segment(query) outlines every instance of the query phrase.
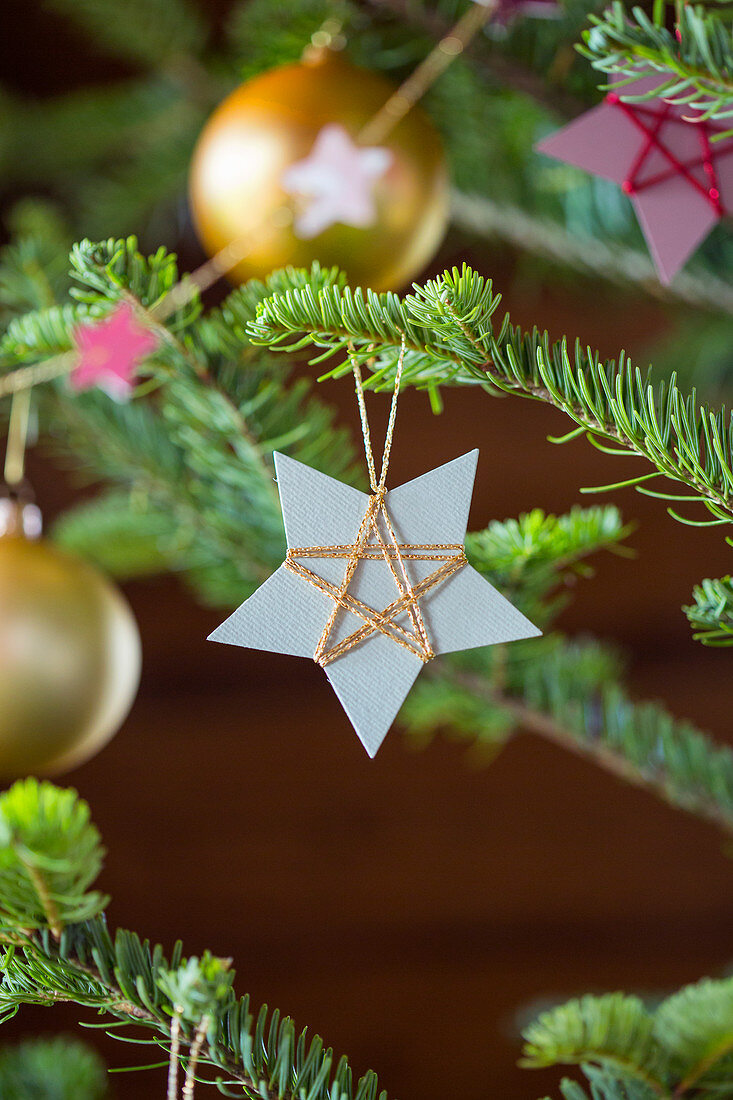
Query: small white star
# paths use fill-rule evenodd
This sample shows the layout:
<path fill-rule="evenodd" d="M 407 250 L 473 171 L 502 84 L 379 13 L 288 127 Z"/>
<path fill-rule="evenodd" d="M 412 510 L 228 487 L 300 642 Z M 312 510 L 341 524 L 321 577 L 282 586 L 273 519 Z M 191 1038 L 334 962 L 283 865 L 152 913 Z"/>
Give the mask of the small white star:
<path fill-rule="evenodd" d="M 375 223 L 377 215 L 374 194 L 374 186 L 392 164 L 392 154 L 388 149 L 380 147 L 360 147 L 342 126 L 330 124 L 321 129 L 308 156 L 286 169 L 281 181 L 285 191 L 297 201 L 300 207 L 295 219 L 294 228 L 296 235 L 303 239 L 311 239 L 336 223 L 367 229 Z"/>

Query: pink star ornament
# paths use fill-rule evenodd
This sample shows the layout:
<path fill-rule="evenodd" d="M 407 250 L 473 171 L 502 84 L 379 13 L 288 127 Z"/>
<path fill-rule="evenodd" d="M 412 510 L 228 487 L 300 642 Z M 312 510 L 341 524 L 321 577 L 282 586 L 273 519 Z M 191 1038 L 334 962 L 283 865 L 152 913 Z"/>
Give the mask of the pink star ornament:
<path fill-rule="evenodd" d="M 368 228 L 376 223 L 377 215 L 374 192 L 376 182 L 386 173 L 392 162 L 392 153 L 384 147 L 360 147 L 340 125 L 328 124 L 320 130 L 308 156 L 290 166 L 282 176 L 283 189 L 297 202 L 299 208 L 295 219 L 294 228 L 296 235 L 303 239 L 312 239 L 334 224 L 339 223 L 360 228 Z"/>
<path fill-rule="evenodd" d="M 668 284 L 719 219 L 733 208 L 733 139 L 713 140 L 724 130 L 713 122 L 690 118 L 690 106 L 676 106 L 660 98 L 631 103 L 622 101 L 617 93 L 610 93 L 602 103 L 537 145 L 539 151 L 619 184 L 631 199 L 662 283 Z M 624 95 L 648 93 L 661 85 L 663 75 L 646 76 L 623 88 Z"/>
<path fill-rule="evenodd" d="M 117 401 L 127 400 L 133 389 L 138 368 L 143 359 L 158 346 L 158 338 L 154 333 L 140 324 L 135 315 L 133 307 L 127 302 L 120 302 L 107 317 L 101 320 L 77 326 L 73 336 L 74 347 L 79 356 L 71 373 L 70 382 L 73 389 L 81 391 L 97 387 L 101 388 Z"/>

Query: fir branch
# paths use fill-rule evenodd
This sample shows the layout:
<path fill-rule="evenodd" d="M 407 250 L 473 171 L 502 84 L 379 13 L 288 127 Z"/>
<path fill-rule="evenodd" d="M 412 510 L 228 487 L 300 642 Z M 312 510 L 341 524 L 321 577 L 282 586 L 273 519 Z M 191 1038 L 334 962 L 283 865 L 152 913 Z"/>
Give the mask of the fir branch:
<path fill-rule="evenodd" d="M 172 530 L 169 516 L 152 506 L 149 498 L 139 491 L 122 491 L 114 489 L 65 512 L 54 525 L 53 536 L 55 542 L 72 552 L 79 553 L 106 572 L 121 578 L 128 578 L 178 571 L 184 567 L 186 542 L 180 530 Z"/>
<path fill-rule="evenodd" d="M 530 732 L 589 760 L 615 776 L 715 825 L 725 833 L 733 833 L 733 749 L 717 744 L 686 722 L 675 719 L 657 703 L 632 701 L 618 682 L 618 658 L 596 643 L 568 641 L 556 636 L 515 645 L 504 655 L 503 683 L 495 684 L 494 669 L 495 654 L 489 651 L 444 659 L 417 683 L 403 709 L 403 722 L 424 737 L 442 724 L 454 722 L 449 702 L 456 701 L 456 732 L 467 740 L 494 744 L 503 742 L 512 731 Z"/>
<path fill-rule="evenodd" d="M 677 1099 L 688 1096 L 730 1097 L 733 1042 L 733 978 L 715 980 L 706 979 L 686 987 L 661 1002 L 653 1011 L 638 998 L 618 993 L 574 999 L 543 1014 L 525 1031 L 524 1066 L 535 1067 L 563 1064 L 580 1064 L 591 1086 L 592 1094 L 602 1100 L 643 1100 L 654 1095 Z M 565 1080 L 560 1088 L 566 1100 L 580 1100 L 583 1092 Z"/>
<path fill-rule="evenodd" d="M 664 4 L 659 5 L 655 18 L 650 18 L 641 7 L 634 7 L 631 13 L 617 0 L 600 17 L 591 15 L 592 27 L 583 34 L 585 46 L 578 47 L 596 69 L 626 82 L 638 79 L 640 69 L 653 69 L 665 77 L 657 88 L 646 96 L 624 95 L 621 85 L 620 96 L 631 101 L 660 96 L 677 105 L 685 105 L 696 112 L 695 119 L 723 120 L 733 116 L 733 28 L 715 9 L 708 10 L 700 5 L 684 4 L 679 7 L 676 35 L 666 27 Z"/>
<path fill-rule="evenodd" d="M 675 1096 L 681 1096 L 692 1090 L 720 1093 L 726 1086 L 730 1088 L 731 1055 L 733 1051 L 733 981 L 729 979 L 714 981 L 705 979 L 680 991 L 664 1000 L 655 1013 L 655 1031 L 661 1043 L 671 1054 L 670 1059 L 676 1083 Z"/>
<path fill-rule="evenodd" d="M 89 819 L 89 807 L 72 792 L 60 790 L 49 783 L 29 779 L 16 785 L 0 796 L 0 943 L 3 939 L 3 924 L 22 930 L 48 926 L 58 940 L 66 924 L 87 919 L 103 909 L 107 899 L 98 893 L 89 891 L 89 887 L 99 873 L 103 855 L 99 835 Z"/>
<path fill-rule="evenodd" d="M 733 578 L 729 575 L 719 579 L 706 579 L 693 590 L 694 603 L 683 608 L 694 631 L 694 639 L 710 646 L 733 646 Z"/>
<path fill-rule="evenodd" d="M 27 200 L 14 206 L 8 218 L 11 242 L 0 251 L 0 316 L 8 320 L 16 314 L 48 308 L 66 291 L 68 285 L 66 254 L 71 243 L 68 232 L 55 208 L 41 201 Z"/>
<path fill-rule="evenodd" d="M 70 397 L 55 394 L 49 405 L 54 415 L 54 446 L 77 463 L 83 460 L 87 478 L 91 471 L 126 489 L 127 513 L 125 519 L 137 543 L 137 560 L 144 552 L 139 540 L 153 538 L 153 548 L 148 550 L 150 566 L 155 566 L 155 554 L 167 544 L 171 548 L 167 566 L 177 572 L 225 562 L 228 577 L 234 575 L 238 588 L 245 593 L 268 577 L 270 554 L 256 549 L 266 531 L 269 539 L 282 538 L 272 503 L 258 515 L 249 512 L 246 498 L 239 501 L 234 513 L 239 519 L 235 525 L 231 503 L 221 515 L 215 508 L 229 486 L 223 485 L 210 497 L 208 507 L 204 505 L 206 488 L 187 466 L 185 455 L 170 438 L 164 423 L 148 408 L 137 402 L 124 410 L 110 408 L 109 401 L 95 395 Z M 104 509 L 84 512 L 85 538 L 91 537 L 95 523 L 99 523 L 95 538 L 101 538 L 108 521 Z M 154 511 L 165 530 L 163 542 L 150 528 L 145 517 Z"/>
<path fill-rule="evenodd" d="M 622 1076 L 612 1066 L 596 1065 L 589 1063 L 583 1063 L 580 1068 L 590 1086 L 590 1096 L 595 1100 L 651 1100 L 656 1094 L 643 1080 L 628 1074 Z M 560 1090 L 565 1100 L 588 1100 L 588 1096 L 578 1082 L 564 1078 L 561 1083 Z"/>
<path fill-rule="evenodd" d="M 125 1041 L 156 1045 L 168 1053 L 173 1043 L 191 1086 L 193 1079 L 215 1083 L 225 1095 L 244 1095 L 250 1100 L 387 1100 L 371 1070 L 355 1083 L 347 1059 L 337 1060 L 317 1035 L 310 1039 L 289 1018 L 263 1008 L 254 1016 L 248 997 L 235 995 L 230 963 L 209 954 L 184 960 L 179 943 L 168 960 L 160 946 L 152 947 L 131 932 L 119 931 L 113 939 L 102 916 L 65 927 L 58 941 L 42 924 L 29 933 L 21 917 L 3 915 L 0 927 L 6 942 L 15 942 L 0 961 L 0 1017 L 7 1019 L 24 1004 L 51 1005 L 68 1001 L 109 1018 L 110 1034 L 132 1027 Z M 730 1053 L 733 1048 L 733 979 L 689 985 L 650 1012 L 639 999 L 618 993 L 575 1000 L 543 1014 L 525 1033 L 525 1066 L 547 1066 L 560 1063 L 581 1065 L 598 1100 L 649 1100 L 652 1096 L 680 1098 L 703 1093 L 730 1095 Z M 35 821 L 36 808 L 27 803 L 27 781 L 0 797 L 0 812 L 19 801 L 28 805 L 27 829 L 36 839 L 36 858 L 48 865 L 60 845 L 46 817 Z M 78 812 L 76 795 L 46 785 L 49 805 L 64 806 L 72 819 Z M 89 867 L 85 851 L 70 853 L 77 877 Z M 0 835 L 0 864 L 13 855 L 6 834 Z M 565 1100 L 581 1100 L 582 1090 L 563 1084 Z"/>
<path fill-rule="evenodd" d="M 578 1064 L 597 1062 L 610 1067 L 620 1075 L 634 1077 L 644 1083 L 657 1096 L 670 1096 L 661 1067 L 662 1059 L 653 1037 L 654 1020 L 639 998 L 615 993 L 597 997 L 588 996 L 570 1002 L 541 1015 L 524 1033 L 525 1040 L 523 1065 L 534 1068 L 557 1064 Z"/>
<path fill-rule="evenodd" d="M 330 1100 L 335 1095 L 347 1100 L 386 1100 L 386 1093 L 379 1091 L 376 1075 L 369 1071 L 355 1085 L 347 1059 L 337 1060 L 317 1035 L 307 1040 L 305 1031 L 298 1032 L 293 1021 L 263 1007 L 255 1019 L 247 996 L 237 998 L 232 989 L 233 973 L 208 954 L 201 959 L 181 959 L 180 944 L 169 963 L 159 946 L 152 948 L 132 933 L 121 931 L 112 940 L 102 919 L 68 928 L 59 944 L 41 932 L 0 962 L 0 1013 L 10 1014 L 23 1004 L 50 1005 L 65 1001 L 92 1008 L 136 1029 L 130 1041 L 146 1041 L 144 1033 L 153 1033 L 155 1043 L 166 1050 L 170 1042 L 170 1021 L 181 1007 L 181 1047 L 190 1052 L 195 1041 L 198 1045 L 198 1065 L 207 1069 L 207 1079 L 222 1086 L 233 1085 L 250 1100 L 296 1100 L 305 1095 L 312 1100 Z M 209 1004 L 209 1027 L 204 1037 L 199 1016 L 195 1025 L 184 1022 L 205 999 Z M 217 965 L 227 979 L 212 981 L 212 967 Z M 185 1067 L 190 1054 L 179 1053 Z"/>
<path fill-rule="evenodd" d="M 157 311 L 178 279 L 176 259 L 162 250 L 144 258 L 132 237 L 126 241 L 82 242 L 72 252 L 76 304 L 53 307 L 14 319 L 0 345 L 0 354 L 7 367 L 35 367 L 71 348 L 73 325 L 106 313 L 119 297 L 126 297 L 161 338 L 160 350 L 148 360 L 147 371 L 156 388 L 152 397 L 120 408 L 100 393 L 72 395 L 62 382 L 47 391 L 42 411 L 53 426 L 56 445 L 128 492 L 113 498 L 122 508 L 114 522 L 126 545 L 116 541 L 114 561 L 104 549 L 106 564 L 124 566 L 119 553 L 135 552 L 134 571 L 162 566 L 184 572 L 206 599 L 218 603 L 238 602 L 264 580 L 283 557 L 284 539 L 271 454 L 276 448 L 353 482 L 356 476 L 348 434 L 334 426 L 332 411 L 310 396 L 305 380 L 288 383 L 287 369 L 251 345 L 246 331 L 261 298 L 282 286 L 281 276 L 234 291 L 219 308 L 202 317 L 197 300 L 174 313 L 163 326 Z M 96 539 L 97 550 L 112 521 L 109 506 L 85 506 L 69 539 Z M 302 285 L 332 285 L 338 274 L 316 267 L 301 276 Z M 292 271 L 285 276 L 290 281 L 299 277 Z"/>
<path fill-rule="evenodd" d="M 575 506 L 566 514 L 558 516 L 545 514 L 540 508 L 521 514 L 516 520 L 492 521 L 485 530 L 467 534 L 466 550 L 470 563 L 514 603 L 518 604 L 532 621 L 545 625 L 556 616 L 564 601 L 556 595 L 557 588 L 566 588 L 578 576 L 592 576 L 587 558 L 604 550 L 626 556 L 630 552 L 622 545 L 632 528 L 623 524 L 618 510 L 612 506 L 598 506 L 585 509 Z"/>
<path fill-rule="evenodd" d="M 690 487 L 692 497 L 713 513 L 711 523 L 729 522 L 733 513 L 733 419 L 725 408 L 715 411 L 698 403 L 695 392 L 685 395 L 673 379 L 653 385 L 651 376 L 633 368 L 626 356 L 606 360 L 577 343 L 571 356 L 566 339 L 551 342 L 546 332 L 525 332 L 506 316 L 496 332 L 493 319 L 501 300 L 488 280 L 464 265 L 429 281 L 402 300 L 395 295 L 329 287 L 314 293 L 294 286 L 281 295 L 263 301 L 250 331 L 255 341 L 292 352 L 312 344 L 327 350 L 318 360 L 343 352 L 352 343 L 360 360 L 373 365 L 372 386 L 387 385 L 394 374 L 403 334 L 407 344 L 402 384 L 434 388 L 441 384 L 478 384 L 490 392 L 493 387 L 553 405 L 568 415 L 588 436 L 611 440 L 619 451 L 647 459 L 663 477 Z M 350 369 L 346 362 L 329 373 L 335 377 Z M 642 475 L 623 484 L 634 484 L 652 475 Z"/>
<path fill-rule="evenodd" d="M 491 647 L 441 659 L 416 683 L 400 714 L 409 732 L 423 740 L 442 727 L 479 749 L 489 746 L 493 751 L 515 732 L 528 731 L 588 760 L 619 778 L 712 823 L 725 832 L 733 832 L 733 749 L 720 746 L 685 722 L 674 719 L 659 704 L 632 701 L 621 685 L 622 664 L 616 653 L 595 642 L 570 640 L 551 635 L 506 647 Z M 558 603 L 547 600 L 568 572 L 588 575 L 583 568 L 586 555 L 605 548 L 618 552 L 626 531 L 615 509 L 573 510 L 568 516 L 547 517 L 537 509 L 515 521 L 494 522 L 486 531 L 468 536 L 467 551 L 474 567 L 535 619 L 545 624 L 558 611 Z"/>
<path fill-rule="evenodd" d="M 242 79 L 246 79 L 283 64 L 298 62 L 313 34 L 325 23 L 337 29 L 338 35 L 352 34 L 358 47 L 358 34 L 364 31 L 365 17 L 351 0 L 299 0 L 285 13 L 281 5 L 274 7 L 269 0 L 248 0 L 235 6 L 228 19 L 227 36 Z"/>

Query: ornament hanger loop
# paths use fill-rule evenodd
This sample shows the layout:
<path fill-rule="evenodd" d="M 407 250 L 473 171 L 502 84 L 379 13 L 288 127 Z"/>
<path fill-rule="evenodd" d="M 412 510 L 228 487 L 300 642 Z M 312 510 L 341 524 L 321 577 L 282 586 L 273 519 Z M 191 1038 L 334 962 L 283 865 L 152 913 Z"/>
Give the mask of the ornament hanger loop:
<path fill-rule="evenodd" d="M 395 380 L 384 447 L 379 482 L 377 480 L 364 392 L 360 365 L 356 359 L 353 344 L 349 343 L 349 356 L 351 360 L 360 415 L 366 460 L 370 479 L 370 486 L 374 495 L 382 497 L 386 490 L 386 481 L 392 445 L 398 399 L 406 349 L 405 335 L 402 333 L 400 351 L 396 369 Z"/>

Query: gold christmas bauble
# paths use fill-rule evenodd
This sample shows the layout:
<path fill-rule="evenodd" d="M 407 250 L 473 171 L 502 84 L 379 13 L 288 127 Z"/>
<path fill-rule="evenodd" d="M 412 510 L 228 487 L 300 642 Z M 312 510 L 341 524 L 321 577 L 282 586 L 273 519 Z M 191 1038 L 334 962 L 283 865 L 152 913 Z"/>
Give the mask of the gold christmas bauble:
<path fill-rule="evenodd" d="M 288 265 L 308 268 L 313 260 L 343 268 L 352 284 L 379 290 L 399 288 L 416 276 L 432 257 L 444 234 L 448 216 L 448 178 L 440 137 L 426 114 L 417 106 L 382 140 L 364 142 L 388 150 L 389 166 L 373 183 L 374 218 L 365 228 L 336 222 L 311 239 L 303 239 L 287 213 L 293 206 L 293 194 L 283 186 L 284 176 L 291 167 L 309 156 L 323 127 L 338 125 L 355 141 L 366 123 L 373 118 L 395 89 L 381 74 L 354 67 L 339 55 L 327 50 L 312 58 L 272 70 L 245 83 L 226 98 L 206 124 L 194 152 L 190 180 L 190 196 L 194 220 L 207 253 L 213 255 L 234 242 L 245 241 L 250 252 L 229 274 L 234 282 L 268 275 L 273 269 Z"/>
<path fill-rule="evenodd" d="M 132 704 L 139 682 L 141 658 L 140 638 L 132 612 L 120 592 L 100 572 L 41 539 L 33 540 L 16 533 L 0 537 L 0 779 L 7 781 L 30 773 L 46 775 L 68 770 L 96 753 L 115 734 Z"/>

